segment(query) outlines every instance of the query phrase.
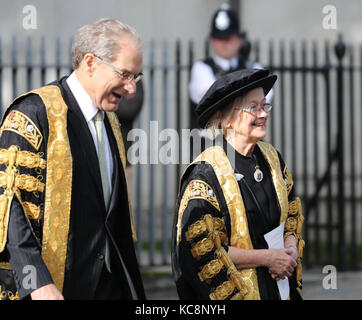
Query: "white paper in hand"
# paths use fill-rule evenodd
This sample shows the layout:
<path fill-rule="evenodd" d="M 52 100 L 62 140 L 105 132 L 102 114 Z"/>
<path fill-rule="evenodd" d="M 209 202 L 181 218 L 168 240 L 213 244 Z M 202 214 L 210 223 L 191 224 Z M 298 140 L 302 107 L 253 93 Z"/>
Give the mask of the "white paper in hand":
<path fill-rule="evenodd" d="M 273 248 L 275 249 L 284 248 L 284 238 L 283 240 L 284 226 L 285 222 L 284 222 L 276 228 L 269 232 L 264 235 L 264 237 L 270 249 Z M 286 300 L 289 296 L 290 291 L 288 278 L 287 277 L 283 280 L 281 280 L 277 281 L 277 283 L 280 295 L 282 300 Z"/>

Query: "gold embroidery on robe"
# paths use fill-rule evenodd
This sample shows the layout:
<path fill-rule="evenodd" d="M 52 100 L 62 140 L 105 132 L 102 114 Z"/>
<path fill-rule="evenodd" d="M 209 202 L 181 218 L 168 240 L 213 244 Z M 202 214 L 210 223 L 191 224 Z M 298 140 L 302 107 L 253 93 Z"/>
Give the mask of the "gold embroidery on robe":
<path fill-rule="evenodd" d="M 242 277 L 241 273 L 236 268 L 234 264 L 229 256 L 223 247 L 220 246 L 216 251 L 216 255 L 218 258 L 223 264 L 227 269 L 227 274 L 238 290 L 239 292 L 235 294 L 231 299 L 240 300 L 246 299 L 245 298 L 248 292 L 248 288 L 244 285 L 244 280 Z M 211 300 L 212 299 L 212 295 L 210 295 Z"/>
<path fill-rule="evenodd" d="M 1 185 L 4 189 L 4 192 L 0 196 L 0 253 L 4 250 L 7 239 L 7 234 L 10 215 L 10 209 L 12 200 L 18 188 L 16 180 L 19 174 L 19 173 L 15 165 L 16 161 L 17 152 L 19 151 L 19 147 L 14 145 L 9 147 L 8 151 L 9 151 L 8 165 L 5 171 L 1 176 L 0 181 L 1 181 Z"/>
<path fill-rule="evenodd" d="M 267 161 L 271 170 L 273 180 L 277 193 L 281 209 L 281 217 L 280 222 L 286 221 L 284 229 L 284 238 L 291 234 L 295 236 L 297 240 L 298 256 L 296 272 L 296 277 L 297 283 L 301 284 L 302 274 L 302 262 L 304 242 L 300 235 L 302 226 L 304 219 L 301 206 L 300 198 L 296 196 L 295 200 L 288 202 L 288 196 L 293 186 L 293 181 L 292 176 L 285 165 L 284 171 L 287 181 L 284 181 L 286 188 L 283 188 L 282 176 L 279 173 L 281 169 L 278 155 L 275 149 L 271 145 L 264 142 L 258 142 L 258 145 Z M 296 289 L 301 292 L 300 288 Z"/>
<path fill-rule="evenodd" d="M 44 190 L 45 184 L 40 181 L 36 178 L 32 176 L 24 174 L 17 174 L 14 181 L 15 185 L 15 188 L 18 189 L 24 190 L 28 192 L 43 192 Z M 7 185 L 7 182 L 9 178 L 11 179 L 10 175 L 13 173 L 5 171 L 0 171 L 0 186 L 2 186 L 3 187 Z"/>
<path fill-rule="evenodd" d="M 193 223 L 193 224 L 189 226 L 187 232 L 186 230 L 185 236 L 187 241 L 190 241 L 199 236 L 207 231 L 208 231 L 207 225 L 205 221 L 205 215 L 199 220 Z M 225 223 L 223 219 L 219 218 L 211 218 L 213 219 L 214 229 L 219 231 L 226 230 Z"/>
<path fill-rule="evenodd" d="M 239 187 L 234 175 L 234 171 L 223 149 L 218 146 L 207 148 L 200 156 L 195 159 L 193 163 L 204 161 L 210 164 L 213 168 L 223 192 L 230 216 L 231 234 L 230 245 L 244 249 L 253 249 L 250 237 L 244 204 L 241 195 Z M 269 166 L 273 182 L 277 195 L 281 210 L 280 222 L 285 221 L 288 215 L 288 197 L 292 184 L 291 175 L 287 172 L 288 183 L 283 178 L 277 151 L 269 144 L 262 142 L 258 142 L 261 151 Z M 241 288 L 246 291 L 240 292 L 234 294 L 230 299 L 244 299 L 259 300 L 260 298 L 256 271 L 255 267 L 236 271 L 240 276 L 236 282 L 239 283 Z M 230 283 L 227 282 L 217 288 L 210 296 L 211 299 L 225 298 L 232 294 Z M 304 241 L 300 240 L 298 243 L 300 249 L 304 245 Z M 300 262 L 297 268 L 297 276 L 302 267 Z M 235 275 L 235 271 L 229 273 Z M 299 223 L 297 227 L 302 227 Z"/>
<path fill-rule="evenodd" d="M 116 139 L 117 144 L 120 157 L 122 162 L 124 172 L 126 175 L 126 155 L 122 134 L 120 129 L 120 125 L 117 117 L 115 113 L 113 112 L 106 112 L 109 121 L 114 135 Z M 128 201 L 129 209 L 130 219 L 132 234 L 133 241 L 135 242 L 137 241 L 137 237 L 133 219 L 131 202 L 130 199 L 129 195 L 127 192 L 128 197 Z"/>
<path fill-rule="evenodd" d="M 201 281 L 204 281 L 212 278 L 220 272 L 224 266 L 222 262 L 218 259 L 213 259 L 215 260 L 212 260 L 204 266 L 202 268 L 198 275 Z"/>
<path fill-rule="evenodd" d="M 14 164 L 30 168 L 46 169 L 47 179 L 44 209 L 44 218 L 42 252 L 42 257 L 58 290 L 62 293 L 63 286 L 69 227 L 72 178 L 72 159 L 67 131 L 67 107 L 57 86 L 50 85 L 37 89 L 23 95 L 24 96 L 34 93 L 40 96 L 46 109 L 49 127 L 49 133 L 47 149 L 48 164 L 42 158 L 42 153 L 36 154 L 26 151 L 19 151 L 18 147 L 12 146 L 8 149 L 10 152 L 2 150 L 0 157 L 2 163 L 8 163 L 7 169 L 1 175 L 1 183 L 5 190 L 0 197 L 0 218 L 4 218 L 0 224 L 0 253 L 3 249 L 3 237 L 7 235 L 8 214 L 12 198 L 15 193 L 21 202 L 20 193 L 16 190 L 21 189 L 35 193 L 44 191 L 44 183 L 40 182 L 41 176 L 37 178 L 25 174 L 19 175 Z M 10 112 L 1 129 L 1 133 L 5 130 L 13 131 L 23 136 L 37 151 L 40 147 L 43 138 L 39 130 L 27 116 L 16 110 Z M 25 213 L 31 213 L 35 218 L 42 213 L 37 208 L 22 202 Z M 17 159 L 16 152 L 20 155 Z"/>
<path fill-rule="evenodd" d="M 253 249 L 249 233 L 245 209 L 238 184 L 235 178 L 234 171 L 231 166 L 230 162 L 222 148 L 218 146 L 207 148 L 199 157 L 194 160 L 194 163 L 202 161 L 206 161 L 212 166 L 224 194 L 230 217 L 231 232 L 230 245 L 238 248 L 247 249 Z M 238 270 L 240 277 L 241 288 L 245 290 L 242 295 L 243 299 L 249 300 L 259 300 L 260 298 L 256 270 L 255 268 Z M 212 299 L 219 295 L 210 296 Z"/>
<path fill-rule="evenodd" d="M 11 266 L 9 262 L 0 262 L 0 269 L 11 270 L 12 270 Z"/>
<path fill-rule="evenodd" d="M 231 226 L 231 237 L 230 242 L 232 246 L 245 249 L 253 249 L 249 233 L 245 209 L 238 184 L 235 178 L 233 169 L 223 149 L 219 145 L 205 150 L 194 162 L 205 161 L 211 164 L 217 177 L 221 187 L 229 210 Z M 286 219 L 288 212 L 288 203 L 286 185 L 281 172 L 280 164 L 278 154 L 272 146 L 266 143 L 258 142 L 261 151 L 269 166 L 281 209 L 281 222 Z M 239 270 L 242 279 L 243 285 L 248 291 L 244 299 L 250 299 L 255 300 L 260 299 L 256 270 L 255 268 Z"/>
<path fill-rule="evenodd" d="M 291 173 L 289 171 L 287 166 L 285 165 L 284 172 L 284 176 L 286 177 L 286 181 L 288 196 L 294 184 Z"/>
<path fill-rule="evenodd" d="M 201 281 L 209 280 L 219 273 L 224 267 L 227 269 L 227 274 L 230 280 L 239 291 L 239 295 L 234 295 L 234 299 L 240 298 L 246 295 L 247 289 L 243 287 L 241 276 L 222 245 L 222 244 L 227 245 L 227 236 L 225 232 L 219 231 L 221 230 L 226 231 L 224 220 L 221 218 L 215 218 L 210 214 L 205 214 L 201 219 L 189 226 L 186 236 L 190 241 L 201 232 L 202 233 L 208 232 L 207 237 L 199 241 L 192 247 L 191 252 L 193 256 L 197 259 L 201 256 L 215 249 L 214 255 L 217 258 L 212 260 L 202 267 L 198 275 Z M 213 291 L 209 296 L 213 299 L 217 298 L 219 295 Z"/>
<path fill-rule="evenodd" d="M 273 183 L 276 191 L 280 206 L 281 214 L 280 219 L 280 223 L 286 220 L 288 213 L 288 193 L 286 185 L 282 175 L 282 170 L 280 166 L 280 162 L 279 157 L 277 152 L 270 144 L 263 142 L 259 141 L 257 144 L 261 151 L 269 166 L 272 177 Z"/>
<path fill-rule="evenodd" d="M 185 190 L 181 200 L 178 213 L 177 234 L 177 243 L 179 243 L 181 239 L 181 232 L 182 216 L 190 200 L 195 199 L 202 199 L 208 202 L 213 206 L 220 212 L 220 208 L 215 194 L 211 187 L 205 182 L 201 180 L 191 180 Z"/>
<path fill-rule="evenodd" d="M 43 211 L 40 206 L 38 206 L 30 202 L 23 201 L 22 203 L 24 210 L 24 211 L 28 218 L 35 220 L 39 222 L 40 221 L 42 217 Z"/>
<path fill-rule="evenodd" d="M 16 161 L 15 162 L 15 166 L 20 166 L 28 168 L 36 168 L 45 169 L 46 163 L 46 161 L 38 154 L 33 153 L 28 151 L 19 150 L 17 153 Z M 10 151 L 7 149 L 0 149 L 0 164 L 5 164 L 6 166 L 9 162 Z"/>
<path fill-rule="evenodd" d="M 291 232 L 295 232 L 297 227 L 298 221 L 299 220 L 295 217 L 291 217 L 287 218 L 285 225 L 285 230 Z"/>
<path fill-rule="evenodd" d="M 19 146 L 13 145 L 6 149 L 0 149 L 0 163 L 6 165 L 5 171 L 0 171 L 0 186 L 4 188 L 4 192 L 0 196 L 0 252 L 3 252 L 7 238 L 7 234 L 10 210 L 10 206 L 15 193 L 21 202 L 19 190 L 24 190 L 28 192 L 43 192 L 45 185 L 38 179 L 30 175 L 24 174 L 20 174 L 17 168 L 19 166 L 30 168 L 36 168 L 45 169 L 45 160 L 38 154 L 20 150 Z"/>
<path fill-rule="evenodd" d="M 296 215 L 298 212 L 298 200 L 296 200 L 300 198 L 296 198 L 295 200 L 289 202 L 288 213 L 288 215 Z"/>
<path fill-rule="evenodd" d="M 46 109 L 49 126 L 49 134 L 47 148 L 47 169 L 46 173 L 47 177 L 44 210 L 44 220 L 42 246 L 42 256 L 56 286 L 60 292 L 62 292 L 64 279 L 66 252 L 67 253 L 70 216 L 70 211 L 72 180 L 72 158 L 67 130 L 67 112 L 68 108 L 62 97 L 60 89 L 56 86 L 50 85 L 32 91 L 32 93 L 38 94 L 42 99 Z"/>
<path fill-rule="evenodd" d="M 199 241 L 192 247 L 191 252 L 194 258 L 198 258 L 213 250 L 215 246 L 215 245 L 212 239 L 208 237 Z"/>
<path fill-rule="evenodd" d="M 1 126 L 0 135 L 1 135 L 3 131 L 11 131 L 21 136 L 27 140 L 36 150 L 40 150 L 39 149 L 43 139 L 43 137 L 40 131 L 29 117 L 23 113 L 17 110 L 12 110 L 8 115 L 5 120 L 2 127 Z"/>
<path fill-rule="evenodd" d="M 20 300 L 19 296 L 17 290 L 15 294 L 13 292 L 5 290 L 4 291 L 1 285 L 0 286 L 0 300 L 8 300 L 6 299 L 13 300 Z"/>
<path fill-rule="evenodd" d="M 219 285 L 210 295 L 211 300 L 224 300 L 234 292 L 236 288 L 235 284 L 230 280 L 228 280 Z"/>

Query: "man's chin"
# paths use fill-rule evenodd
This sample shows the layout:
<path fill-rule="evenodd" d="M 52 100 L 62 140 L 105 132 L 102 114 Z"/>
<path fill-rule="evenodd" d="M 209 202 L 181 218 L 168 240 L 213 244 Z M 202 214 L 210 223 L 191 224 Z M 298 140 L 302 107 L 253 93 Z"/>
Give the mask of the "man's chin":
<path fill-rule="evenodd" d="M 117 111 L 119 104 L 117 103 L 107 103 L 106 105 L 102 106 L 102 110 L 106 112 L 113 112 Z"/>

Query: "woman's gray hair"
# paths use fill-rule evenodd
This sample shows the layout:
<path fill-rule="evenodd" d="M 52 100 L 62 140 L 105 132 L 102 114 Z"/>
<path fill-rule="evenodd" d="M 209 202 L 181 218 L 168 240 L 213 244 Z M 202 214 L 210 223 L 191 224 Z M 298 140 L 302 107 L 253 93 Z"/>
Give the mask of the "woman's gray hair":
<path fill-rule="evenodd" d="M 141 46 L 140 38 L 135 29 L 130 26 L 115 19 L 103 18 L 92 24 L 89 24 L 82 27 L 77 31 L 72 47 L 72 61 L 73 69 L 76 70 L 79 66 L 85 54 L 92 53 L 97 56 L 108 61 L 112 61 L 117 58 L 119 51 L 115 51 L 121 40 L 122 35 L 126 35 L 131 36 L 134 40 L 136 45 Z"/>
<path fill-rule="evenodd" d="M 242 95 L 237 97 L 232 101 L 225 107 L 217 111 L 210 119 L 207 123 L 205 127 L 207 131 L 208 136 L 211 138 L 215 138 L 218 134 L 223 133 L 225 133 L 228 128 L 227 127 L 228 122 L 230 121 L 233 114 L 236 108 L 241 106 L 244 103 L 245 95 Z"/>

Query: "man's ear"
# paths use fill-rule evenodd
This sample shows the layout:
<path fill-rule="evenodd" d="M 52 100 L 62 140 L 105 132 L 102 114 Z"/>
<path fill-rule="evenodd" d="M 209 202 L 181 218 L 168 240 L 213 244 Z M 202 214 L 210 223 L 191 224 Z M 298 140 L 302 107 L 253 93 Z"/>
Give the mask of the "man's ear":
<path fill-rule="evenodd" d="M 88 54 L 85 54 L 81 63 L 81 65 L 86 74 L 90 77 L 92 77 L 95 71 L 96 63 L 97 63 L 96 59 L 94 55 L 90 53 L 86 53 Z"/>

